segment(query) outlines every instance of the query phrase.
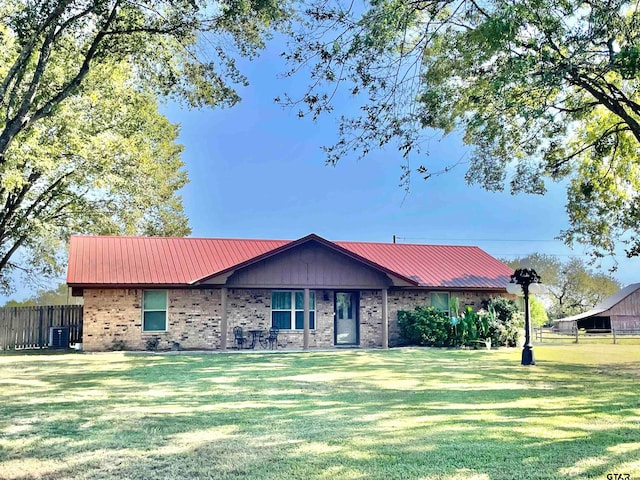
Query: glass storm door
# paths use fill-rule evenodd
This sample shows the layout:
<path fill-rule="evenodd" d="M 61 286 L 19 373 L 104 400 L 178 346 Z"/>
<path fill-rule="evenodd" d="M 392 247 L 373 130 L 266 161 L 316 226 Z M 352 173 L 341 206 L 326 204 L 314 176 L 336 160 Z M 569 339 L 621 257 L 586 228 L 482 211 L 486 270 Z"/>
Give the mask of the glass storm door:
<path fill-rule="evenodd" d="M 358 292 L 335 292 L 335 322 L 334 327 L 335 341 L 335 345 L 359 345 L 358 299 Z"/>

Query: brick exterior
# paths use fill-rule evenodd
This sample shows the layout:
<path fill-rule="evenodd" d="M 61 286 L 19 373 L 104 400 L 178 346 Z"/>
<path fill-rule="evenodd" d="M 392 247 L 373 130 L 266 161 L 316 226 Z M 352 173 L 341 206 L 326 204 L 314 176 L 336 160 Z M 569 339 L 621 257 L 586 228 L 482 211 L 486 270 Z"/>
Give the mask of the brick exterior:
<path fill-rule="evenodd" d="M 382 294 L 380 290 L 360 291 L 360 310 L 359 314 L 360 320 L 360 346 L 365 348 L 382 347 Z M 390 321 L 393 317 L 389 316 Z"/>
<path fill-rule="evenodd" d="M 148 333 L 142 332 L 142 289 L 98 289 L 84 291 L 83 346 L 85 350 L 94 351 L 108 350 L 113 348 L 114 342 L 123 341 L 127 349 L 136 350 L 144 350 L 148 339 L 155 337 L 160 339 L 159 349 L 169 349 L 173 347 L 173 342 L 178 342 L 182 348 L 195 349 L 218 349 L 220 344 L 220 311 L 221 301 L 220 290 L 168 290 L 168 321 L 167 332 L 159 332 Z"/>
<path fill-rule="evenodd" d="M 220 349 L 221 289 L 168 289 L 168 326 L 166 332 L 142 333 L 142 289 L 84 289 L 83 345 L 87 351 L 111 350 L 115 342 L 122 341 L 127 349 L 144 350 L 148 339 L 156 337 L 160 340 L 159 349 L 172 349 L 176 341 L 184 349 Z M 267 330 L 271 324 L 271 290 L 261 289 L 229 289 L 227 297 L 227 347 L 232 348 L 234 340 L 232 331 L 234 326 L 242 326 L 244 330 L 257 329 Z M 382 294 L 380 290 L 362 290 L 360 294 L 360 346 L 366 348 L 382 346 Z M 325 348 L 334 346 L 334 290 L 315 290 L 316 306 L 316 328 L 310 332 L 310 348 Z M 429 290 L 390 290 L 388 296 L 389 346 L 395 346 L 403 344 L 397 325 L 397 310 L 410 310 L 420 305 L 430 305 Z M 483 301 L 493 295 L 486 292 L 450 292 L 460 299 L 460 307 L 468 305 L 477 310 Z M 279 348 L 301 348 L 303 344 L 303 331 L 280 331 L 279 338 Z"/>

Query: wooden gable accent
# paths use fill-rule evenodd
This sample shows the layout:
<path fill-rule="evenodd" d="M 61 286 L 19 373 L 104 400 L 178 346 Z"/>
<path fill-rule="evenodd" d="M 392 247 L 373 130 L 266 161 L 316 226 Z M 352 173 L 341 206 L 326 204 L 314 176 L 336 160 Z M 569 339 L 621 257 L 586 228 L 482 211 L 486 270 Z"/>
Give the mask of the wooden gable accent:
<path fill-rule="evenodd" d="M 394 283 L 385 273 L 314 241 L 310 241 L 236 270 L 226 278 L 214 277 L 204 282 L 215 284 L 225 280 L 228 287 L 248 288 L 292 288 L 375 289 L 387 288 Z"/>

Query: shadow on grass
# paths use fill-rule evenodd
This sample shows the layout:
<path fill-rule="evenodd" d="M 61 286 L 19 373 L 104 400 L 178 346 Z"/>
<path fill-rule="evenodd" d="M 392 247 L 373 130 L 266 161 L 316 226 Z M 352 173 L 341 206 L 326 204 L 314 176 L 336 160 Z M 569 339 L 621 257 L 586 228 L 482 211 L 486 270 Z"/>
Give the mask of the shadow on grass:
<path fill-rule="evenodd" d="M 567 365 L 557 362 L 531 370 L 507 363 L 502 356 L 469 352 L 419 350 L 382 352 L 340 352 L 275 355 L 146 356 L 56 357 L 42 362 L 36 358 L 0 365 L 0 373 L 9 388 L 2 391 L 0 409 L 0 478 L 14 479 L 111 478 L 259 478 L 387 478 L 603 478 L 607 473 L 629 469 L 637 476 L 640 465 L 628 462 L 640 453 L 638 425 L 640 397 L 633 375 L 605 375 L 602 367 Z"/>

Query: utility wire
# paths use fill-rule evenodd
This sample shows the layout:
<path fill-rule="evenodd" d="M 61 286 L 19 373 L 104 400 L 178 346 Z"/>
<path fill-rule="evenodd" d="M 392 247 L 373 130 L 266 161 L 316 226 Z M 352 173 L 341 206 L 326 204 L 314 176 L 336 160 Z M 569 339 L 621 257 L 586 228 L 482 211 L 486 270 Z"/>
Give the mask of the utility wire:
<path fill-rule="evenodd" d="M 508 239 L 500 238 L 502 239 L 493 238 L 448 238 L 426 237 L 403 237 L 395 236 L 395 240 L 417 240 L 440 241 L 480 241 L 503 242 L 556 242 L 561 241 L 556 239 Z"/>
<path fill-rule="evenodd" d="M 548 253 L 538 251 L 534 252 L 544 255 L 555 257 L 590 257 L 590 254 L 582 254 L 576 253 L 566 254 Z M 493 253 L 494 256 L 505 257 L 521 257 L 529 255 L 531 252 L 527 253 Z"/>
<path fill-rule="evenodd" d="M 526 239 L 482 238 L 458 238 L 436 237 L 402 237 L 394 235 L 394 243 L 398 240 L 417 240 L 426 241 L 449 242 L 459 241 L 466 242 L 540 242 L 552 243 L 561 241 L 557 239 Z M 556 257 L 582 257 L 589 258 L 591 255 L 584 253 L 568 253 L 564 254 L 556 253 L 549 253 L 540 251 L 536 251 L 536 253 Z M 532 252 L 522 252 L 520 253 L 493 253 L 494 256 L 503 257 L 522 257 L 530 254 Z"/>

